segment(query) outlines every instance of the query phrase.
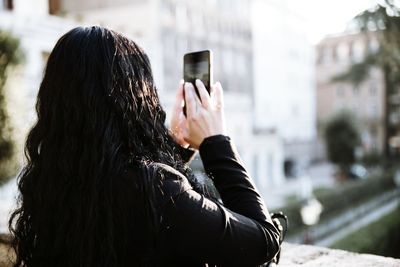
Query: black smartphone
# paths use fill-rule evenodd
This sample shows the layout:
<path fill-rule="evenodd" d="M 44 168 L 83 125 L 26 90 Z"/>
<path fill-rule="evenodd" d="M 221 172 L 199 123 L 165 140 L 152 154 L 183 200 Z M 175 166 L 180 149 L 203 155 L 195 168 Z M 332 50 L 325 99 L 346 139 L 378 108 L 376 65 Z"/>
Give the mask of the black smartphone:
<path fill-rule="evenodd" d="M 185 82 L 190 82 L 193 84 L 198 97 L 200 97 L 199 93 L 196 87 L 195 82 L 196 79 L 200 79 L 204 84 L 208 92 L 210 93 L 210 87 L 213 82 L 213 73 L 212 69 L 213 63 L 212 64 L 213 56 L 211 50 L 202 50 L 204 51 L 199 51 L 188 53 L 184 55 L 184 61 L 183 74 Z M 183 106 L 183 111 L 186 117 L 186 105 Z"/>

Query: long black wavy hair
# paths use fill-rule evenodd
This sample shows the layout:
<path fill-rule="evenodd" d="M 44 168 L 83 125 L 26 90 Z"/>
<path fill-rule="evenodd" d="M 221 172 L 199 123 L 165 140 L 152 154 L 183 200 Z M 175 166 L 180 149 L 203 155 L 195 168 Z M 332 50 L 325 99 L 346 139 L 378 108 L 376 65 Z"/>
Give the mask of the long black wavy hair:
<path fill-rule="evenodd" d="M 99 26 L 74 28 L 60 38 L 49 57 L 36 102 L 37 122 L 29 132 L 25 147 L 27 162 L 18 178 L 19 196 L 18 207 L 11 216 L 9 224 L 16 256 L 15 266 L 122 266 L 118 256 L 123 246 L 115 246 L 116 240 L 123 245 L 131 239 L 124 231 L 134 227 L 134 222 L 127 222 L 123 211 L 116 210 L 114 201 L 119 192 L 115 192 L 113 185 L 129 167 L 141 170 L 150 163 L 159 162 L 169 165 L 187 176 L 197 192 L 205 190 L 181 158 L 178 145 L 173 139 L 165 125 L 166 115 L 160 104 L 153 78 L 149 60 L 144 51 L 131 40 L 111 30 Z M 156 231 L 154 220 L 155 212 L 151 202 L 152 182 L 145 182 L 143 176 L 133 178 L 143 181 L 141 195 L 137 197 L 138 203 L 126 203 L 126 207 L 137 205 L 141 212 L 137 219 L 145 219 L 149 234 Z M 120 220 L 115 222 L 117 212 Z"/>

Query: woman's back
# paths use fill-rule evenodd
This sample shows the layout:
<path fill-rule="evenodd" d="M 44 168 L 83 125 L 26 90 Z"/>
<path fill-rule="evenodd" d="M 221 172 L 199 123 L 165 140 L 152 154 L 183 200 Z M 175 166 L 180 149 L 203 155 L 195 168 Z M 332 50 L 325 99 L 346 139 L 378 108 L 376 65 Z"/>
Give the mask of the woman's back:
<path fill-rule="evenodd" d="M 15 238 L 15 247 L 17 251 L 17 265 L 42 266 L 44 261 L 67 266 L 92 266 L 93 260 L 100 261 L 107 267 L 118 259 L 116 247 L 131 239 L 127 234 L 138 219 L 150 221 L 153 216 L 148 212 L 135 216 L 136 221 L 129 221 L 130 206 L 139 205 L 145 210 L 147 203 L 132 203 L 113 188 L 120 186 L 122 174 L 130 167 L 138 168 L 152 162 L 159 162 L 171 165 L 184 173 L 190 172 L 175 151 L 179 146 L 168 133 L 165 123 L 165 113 L 160 104 L 154 84 L 149 61 L 145 53 L 132 41 L 113 31 L 100 27 L 77 27 L 60 38 L 49 57 L 43 79 L 38 92 L 36 107 L 38 120 L 28 135 L 25 148 L 27 163 L 19 176 L 20 206 L 12 216 L 10 226 Z M 146 196 L 147 192 L 141 191 L 141 197 Z M 146 185 L 139 190 L 148 190 Z M 140 197 L 136 194 L 125 197 Z"/>

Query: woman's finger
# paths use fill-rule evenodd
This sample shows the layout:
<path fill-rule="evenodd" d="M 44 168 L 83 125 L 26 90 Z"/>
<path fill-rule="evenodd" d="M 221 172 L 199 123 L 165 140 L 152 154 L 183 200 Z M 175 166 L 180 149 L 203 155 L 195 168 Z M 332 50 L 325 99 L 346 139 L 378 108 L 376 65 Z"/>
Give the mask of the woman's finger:
<path fill-rule="evenodd" d="M 212 95 L 213 101 L 215 104 L 215 108 L 218 110 L 222 109 L 224 105 L 223 98 L 223 90 L 221 84 L 218 82 L 213 85 L 212 86 Z"/>
<path fill-rule="evenodd" d="M 192 86 L 192 91 L 196 104 L 196 111 L 197 113 L 202 106 L 202 103 L 200 98 L 198 94 L 195 92 L 198 91 L 194 86 Z"/>
<path fill-rule="evenodd" d="M 192 84 L 187 82 L 184 85 L 185 94 L 186 112 L 187 117 L 189 117 L 193 116 L 196 112 L 196 101 L 194 93 L 194 88 Z"/>
<path fill-rule="evenodd" d="M 178 112 L 182 110 L 184 97 L 184 80 L 181 80 L 179 84 L 178 89 L 176 93 L 176 98 L 174 108 L 175 112 Z"/>
<path fill-rule="evenodd" d="M 208 108 L 210 105 L 211 99 L 210 101 L 210 96 L 202 81 L 200 79 L 196 79 L 195 83 L 199 93 L 201 101 L 201 103 L 205 109 L 209 109 Z"/>

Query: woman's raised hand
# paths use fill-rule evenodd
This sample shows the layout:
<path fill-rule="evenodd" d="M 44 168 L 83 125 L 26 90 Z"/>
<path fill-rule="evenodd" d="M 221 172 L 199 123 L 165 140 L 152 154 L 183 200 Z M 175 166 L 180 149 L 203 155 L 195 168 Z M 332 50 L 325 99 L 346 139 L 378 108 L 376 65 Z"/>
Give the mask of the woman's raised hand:
<path fill-rule="evenodd" d="M 188 143 L 192 147 L 198 149 L 203 140 L 208 137 L 219 134 L 226 135 L 226 130 L 224 113 L 223 92 L 221 85 L 219 82 L 211 86 L 211 94 L 210 96 L 201 80 L 197 79 L 196 82 L 196 86 L 200 95 L 200 99 L 196 94 L 194 86 L 190 83 L 185 83 L 184 85 L 186 108 L 186 122 L 185 124 L 186 128 L 182 132 L 183 140 Z"/>
<path fill-rule="evenodd" d="M 185 81 L 181 80 L 176 94 L 176 98 L 172 113 L 171 124 L 170 122 L 171 129 L 170 129 L 172 137 L 174 138 L 176 142 L 185 148 L 189 146 L 189 143 L 185 141 L 184 136 L 186 134 L 187 128 L 187 122 L 186 118 L 183 113 L 184 90 L 184 82 Z"/>

